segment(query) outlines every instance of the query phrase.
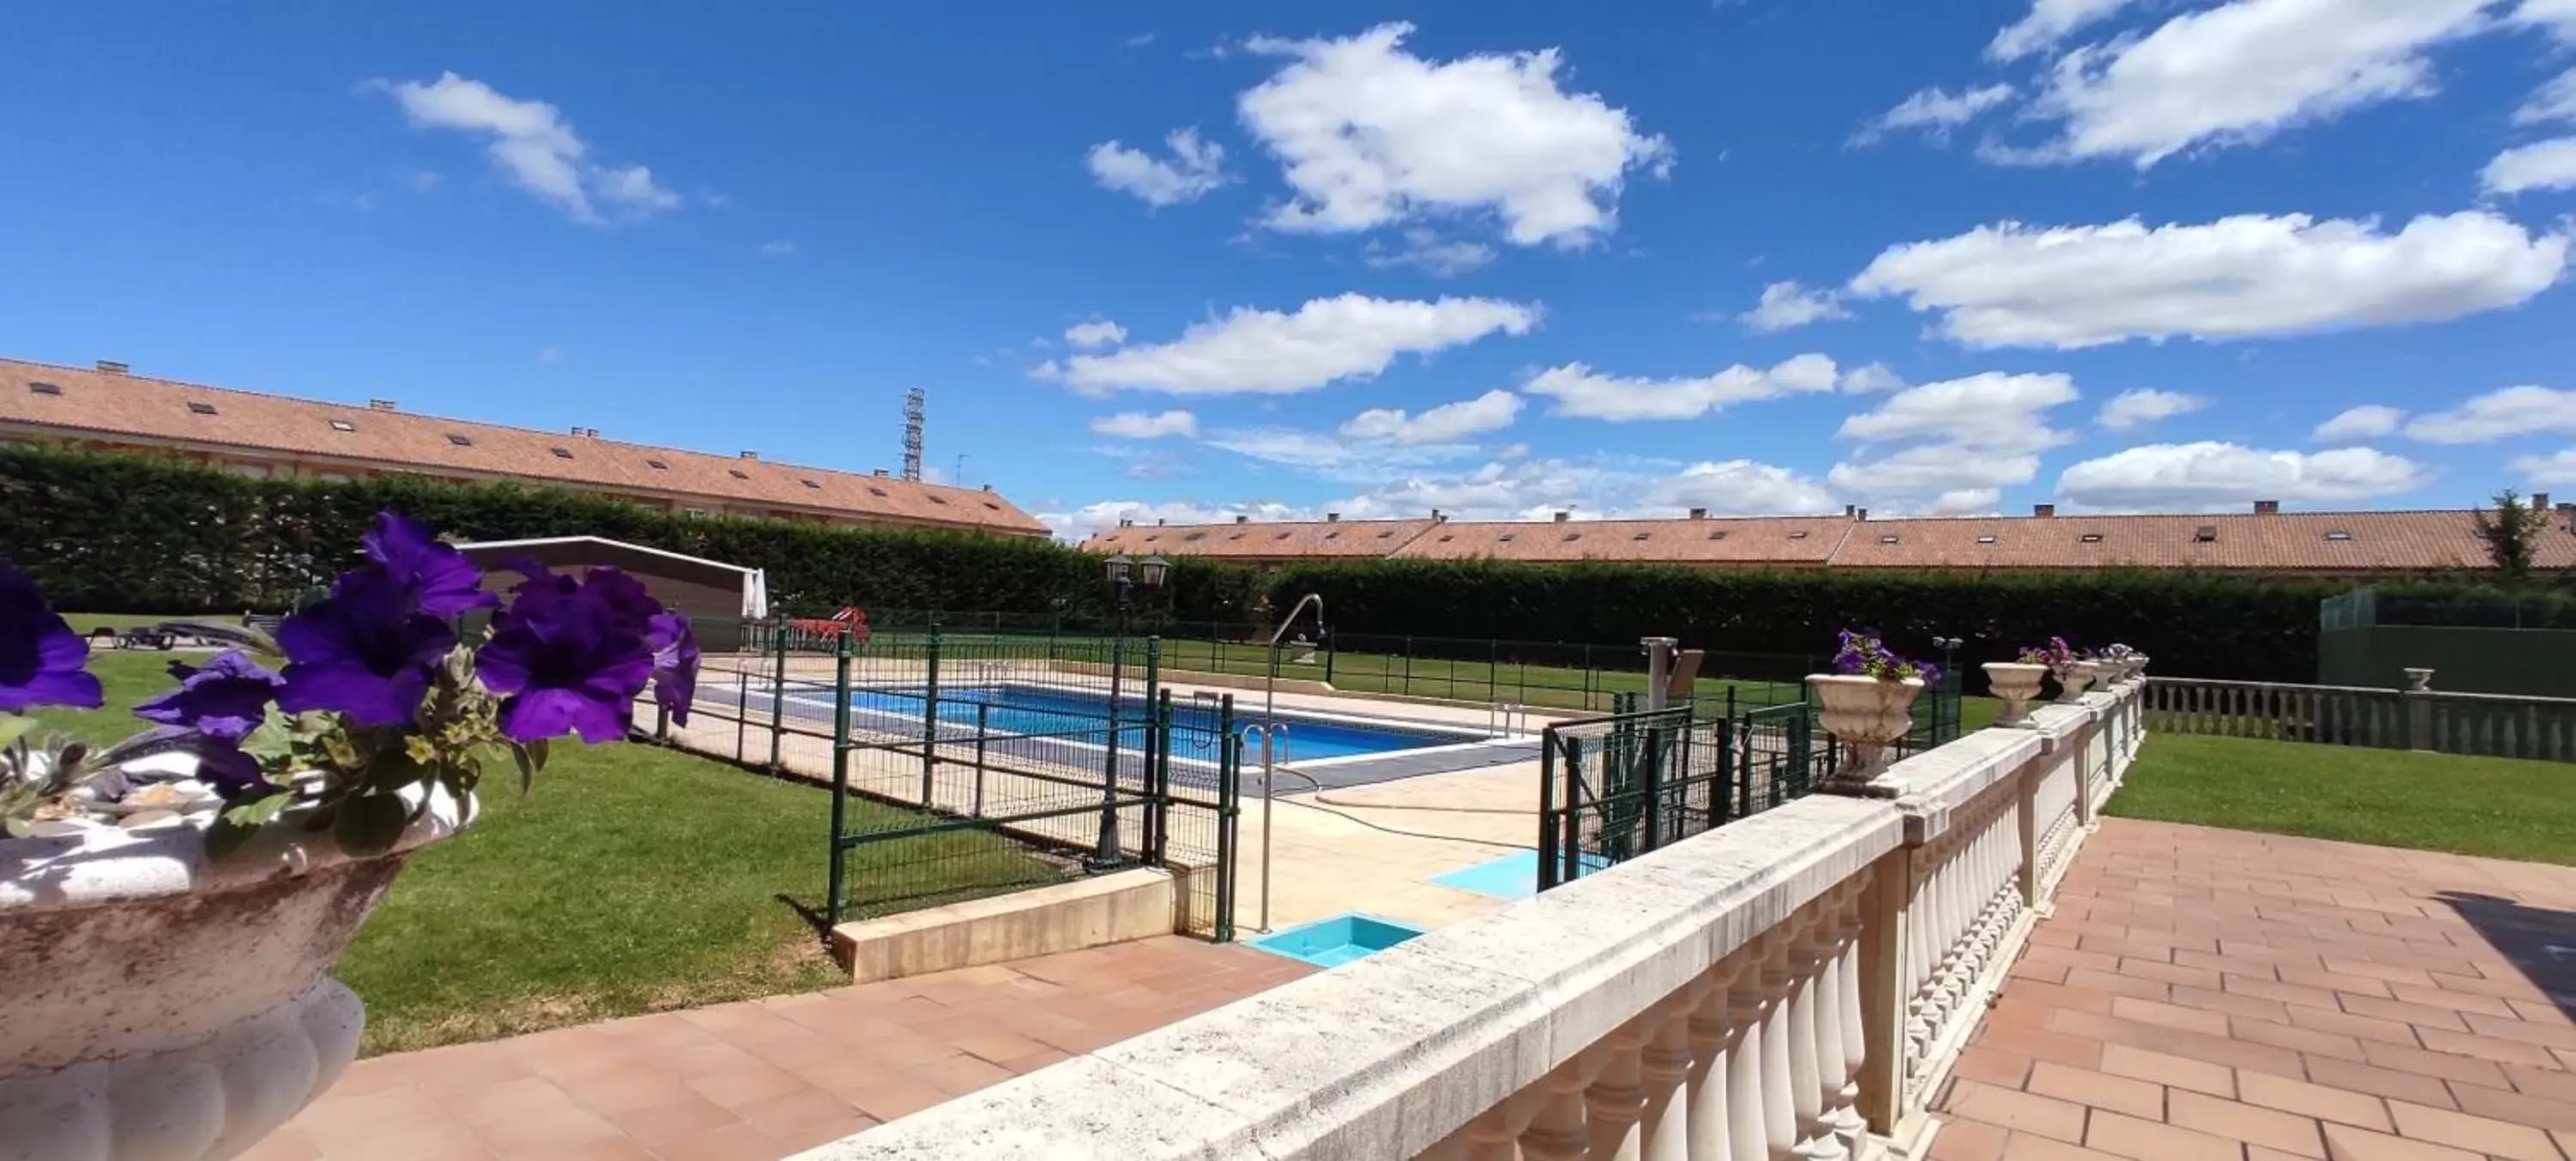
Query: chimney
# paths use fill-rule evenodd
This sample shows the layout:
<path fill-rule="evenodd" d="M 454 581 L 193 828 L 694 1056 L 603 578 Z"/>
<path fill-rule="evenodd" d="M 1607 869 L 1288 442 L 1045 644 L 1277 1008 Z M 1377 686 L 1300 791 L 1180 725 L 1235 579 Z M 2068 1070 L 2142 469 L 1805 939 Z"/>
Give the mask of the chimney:
<path fill-rule="evenodd" d="M 1844 511 L 1844 518 L 1851 519 L 1855 517 L 1857 512 L 1857 505 L 1847 504 Z"/>
<path fill-rule="evenodd" d="M 1431 510 L 1430 518 L 1435 524 L 1444 522 L 1445 518 L 1439 509 L 1435 508 Z M 2545 501 L 2545 496 L 2541 497 Z"/>
<path fill-rule="evenodd" d="M 2035 503 L 2033 507 L 2032 514 L 2034 518 L 2053 518 L 2056 513 L 2056 506 L 2052 503 Z"/>
<path fill-rule="evenodd" d="M 1562 523 L 1570 521 L 1572 513 L 1563 509 L 1555 512 L 1553 518 L 1555 522 Z"/>
<path fill-rule="evenodd" d="M 986 483 L 981 486 L 981 491 L 985 493 L 991 493 L 993 490 L 993 484 Z"/>
<path fill-rule="evenodd" d="M 1341 514 L 1337 512 L 1328 512 L 1325 516 L 1326 522 L 1331 523 L 1339 522 Z"/>
<path fill-rule="evenodd" d="M 2536 510 L 2546 511 L 2552 508 L 2550 494 L 2545 492 L 2535 492 L 2531 494 L 2530 506 Z"/>
<path fill-rule="evenodd" d="M 1695 507 L 1689 509 L 1688 518 L 1694 520 L 1705 520 L 1708 516 L 1708 509 L 1704 507 Z"/>
<path fill-rule="evenodd" d="M 875 478 L 885 478 L 889 475 L 887 469 L 881 468 L 876 468 L 872 473 Z"/>
<path fill-rule="evenodd" d="M 744 460 L 756 461 L 760 458 L 758 453 L 753 450 L 745 450 L 740 453 L 740 458 Z"/>
<path fill-rule="evenodd" d="M 1247 515 L 1238 514 L 1234 519 L 1234 523 L 1239 526 L 1248 524 L 1249 519 Z"/>
<path fill-rule="evenodd" d="M 1165 526 L 1167 523 L 1167 519 L 1158 517 L 1156 523 L 1157 527 Z"/>
<path fill-rule="evenodd" d="M 1121 518 L 1117 526 L 1122 529 L 1132 527 L 1134 522 L 1132 518 Z M 880 472 L 878 474 L 882 475 L 884 473 Z"/>
<path fill-rule="evenodd" d="M 370 398 L 367 404 L 368 410 L 382 412 L 394 412 L 399 411 L 396 402 L 388 399 Z"/>
<path fill-rule="evenodd" d="M 104 374 L 123 375 L 129 373 L 130 368 L 126 362 L 114 360 L 101 359 L 96 361 L 95 366 L 97 371 Z"/>
<path fill-rule="evenodd" d="M 2253 513 L 2259 515 L 2278 515 L 2280 510 L 2280 503 L 2276 500 L 2256 500 L 2253 505 Z"/>
<path fill-rule="evenodd" d="M 1865 521 L 1868 519 L 1869 511 L 1866 507 L 1857 508 L 1855 518 L 1860 521 Z"/>

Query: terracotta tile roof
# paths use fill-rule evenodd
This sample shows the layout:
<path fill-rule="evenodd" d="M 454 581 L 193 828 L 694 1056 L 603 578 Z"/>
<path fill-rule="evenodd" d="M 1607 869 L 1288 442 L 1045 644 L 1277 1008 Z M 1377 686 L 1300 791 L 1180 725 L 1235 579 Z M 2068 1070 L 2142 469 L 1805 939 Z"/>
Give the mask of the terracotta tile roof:
<path fill-rule="evenodd" d="M 1030 514 L 991 492 L 490 424 L 191 384 L 147 377 L 0 359 L 0 423 L 113 443 L 119 435 L 200 448 L 235 447 L 314 461 L 472 478 L 500 477 L 656 496 L 685 503 L 690 497 L 887 522 L 946 526 L 1013 534 L 1042 535 L 1047 529 Z"/>
<path fill-rule="evenodd" d="M 1831 563 L 1836 568 L 2031 568 L 2180 567 L 2335 572 L 2397 571 L 2487 567 L 2488 557 L 2468 510 L 2136 515 L 1870 520 L 1856 525 Z M 2540 564 L 2546 568 L 2576 565 L 2576 535 L 2566 531 L 2567 516 L 2553 513 L 2553 532 L 2543 539 Z"/>
<path fill-rule="evenodd" d="M 1434 526 L 1430 519 L 1413 520 L 1277 522 L 1176 526 L 1129 526 L 1097 533 L 1082 545 L 1083 550 L 1105 554 L 1118 553 L 1252 560 L 1388 557 Z"/>
<path fill-rule="evenodd" d="M 1722 519 L 1565 521 L 1559 522 L 1448 522 L 1398 552 L 1397 556 L 1427 559 L 1493 559 L 1532 562 L 1610 561 L 1800 567 L 1824 566 L 1855 522 L 1842 516 Z"/>

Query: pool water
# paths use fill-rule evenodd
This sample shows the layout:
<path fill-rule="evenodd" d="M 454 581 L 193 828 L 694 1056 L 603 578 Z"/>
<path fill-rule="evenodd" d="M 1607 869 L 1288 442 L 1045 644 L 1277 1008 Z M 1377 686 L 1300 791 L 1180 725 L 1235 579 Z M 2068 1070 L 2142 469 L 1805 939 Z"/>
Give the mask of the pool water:
<path fill-rule="evenodd" d="M 1434 884 L 1497 898 L 1510 899 L 1529 898 L 1537 893 L 1538 871 L 1538 854 L 1534 851 L 1522 851 L 1442 874 L 1431 880 Z M 1579 856 L 1579 871 L 1586 873 L 1603 869 L 1611 864 L 1603 856 L 1587 853 Z"/>
<path fill-rule="evenodd" d="M 1425 934 L 1423 928 L 1353 912 L 1331 917 L 1251 939 L 1249 945 L 1258 949 L 1325 968 L 1338 966 Z"/>
<path fill-rule="evenodd" d="M 1008 683 L 997 685 L 943 687 L 939 692 L 939 721 L 972 727 L 981 715 L 987 729 L 995 733 L 1088 735 L 1077 740 L 1097 742 L 1110 704 L 1105 693 Z M 1284 761 L 1306 761 L 1379 754 L 1480 740 L 1478 736 L 1282 714 Z M 920 720 L 925 690 L 911 687 L 865 689 L 851 694 L 853 710 Z M 1212 735 L 1219 725 L 1219 709 L 1214 703 L 1174 699 L 1173 714 L 1178 731 Z M 1142 697 L 1131 695 L 1121 699 L 1121 748 L 1141 747 L 1144 737 Z M 1236 728 L 1262 720 L 1257 707 L 1236 703 Z M 1257 739 L 1247 744 L 1246 763 L 1258 761 Z"/>

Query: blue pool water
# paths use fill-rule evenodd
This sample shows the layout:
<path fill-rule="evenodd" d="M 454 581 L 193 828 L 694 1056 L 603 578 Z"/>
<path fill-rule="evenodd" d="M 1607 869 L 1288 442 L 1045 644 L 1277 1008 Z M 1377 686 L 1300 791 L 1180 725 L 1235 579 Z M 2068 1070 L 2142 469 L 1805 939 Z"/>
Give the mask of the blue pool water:
<path fill-rule="evenodd" d="M 1498 898 L 1511 899 L 1529 898 L 1537 892 L 1538 853 L 1534 851 L 1522 851 L 1442 874 L 1431 880 L 1435 884 Z M 1585 854 L 1580 856 L 1582 871 L 1600 870 L 1609 865 L 1608 860 L 1599 855 Z"/>
<path fill-rule="evenodd" d="M 1080 741 L 1098 742 L 1109 704 L 1106 694 L 1006 682 L 998 685 L 943 687 L 939 692 L 938 718 L 944 723 L 973 727 L 981 715 L 987 729 L 996 733 L 1073 735 Z M 1282 714 L 1287 761 L 1306 761 L 1387 753 L 1477 740 L 1476 736 Z M 867 689 L 851 694 L 853 710 L 920 720 L 924 690 L 912 687 Z M 1218 708 L 1214 703 L 1174 700 L 1174 721 L 1180 731 L 1210 734 L 1218 727 Z M 1121 701 L 1121 746 L 1130 749 L 1143 744 L 1142 699 L 1132 694 Z M 1237 702 L 1236 727 L 1260 721 L 1258 707 Z M 1247 753 L 1247 761 L 1257 761 L 1258 753 Z"/>
<path fill-rule="evenodd" d="M 1425 933 L 1423 928 L 1358 913 L 1346 913 L 1251 939 L 1249 946 L 1328 969 L 1406 941 Z"/>

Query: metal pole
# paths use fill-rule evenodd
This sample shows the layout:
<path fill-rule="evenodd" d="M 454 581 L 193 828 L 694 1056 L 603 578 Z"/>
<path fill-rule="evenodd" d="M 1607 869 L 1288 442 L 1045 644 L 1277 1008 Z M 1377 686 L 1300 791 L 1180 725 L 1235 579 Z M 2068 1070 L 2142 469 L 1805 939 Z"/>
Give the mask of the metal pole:
<path fill-rule="evenodd" d="M 934 806 L 936 749 L 938 743 L 939 667 L 940 641 L 938 620 L 935 615 L 931 620 L 925 646 L 926 673 L 921 804 L 926 811 Z"/>
<path fill-rule="evenodd" d="M 777 637 L 770 726 L 772 739 L 769 769 L 773 774 L 782 770 L 784 684 L 787 678 L 787 649 L 786 634 L 780 633 Z"/>
<path fill-rule="evenodd" d="M 1112 647 L 1112 666 L 1103 775 L 1103 797 L 1093 860 L 1093 870 L 1106 870 L 1118 864 L 1120 844 L 1116 804 L 1118 753 L 1120 742 L 1120 701 L 1123 682 L 1124 649 L 1130 614 L 1130 582 L 1121 577 L 1116 586 L 1115 628 Z"/>
<path fill-rule="evenodd" d="M 851 707 L 849 693 L 852 642 L 849 633 L 839 637 L 836 655 L 834 738 L 832 765 L 833 796 L 830 809 L 832 834 L 830 854 L 827 910 L 832 926 L 841 921 L 845 891 L 845 850 L 842 839 L 845 833 Z"/>
<path fill-rule="evenodd" d="M 1270 917 L 1272 870 L 1273 787 L 1275 768 L 1275 732 L 1280 727 L 1275 718 L 1260 725 L 1263 739 L 1262 755 L 1263 769 L 1262 785 L 1263 821 L 1260 912 L 1257 930 L 1266 934 L 1271 930 Z"/>
<path fill-rule="evenodd" d="M 737 671 L 737 742 L 735 760 L 739 763 L 744 762 L 747 745 L 747 721 L 748 671 Z"/>
<path fill-rule="evenodd" d="M 978 701 L 977 708 L 975 751 L 975 775 L 972 816 L 979 818 L 983 816 L 986 766 L 986 746 L 989 728 L 988 723 L 989 703 Z"/>

